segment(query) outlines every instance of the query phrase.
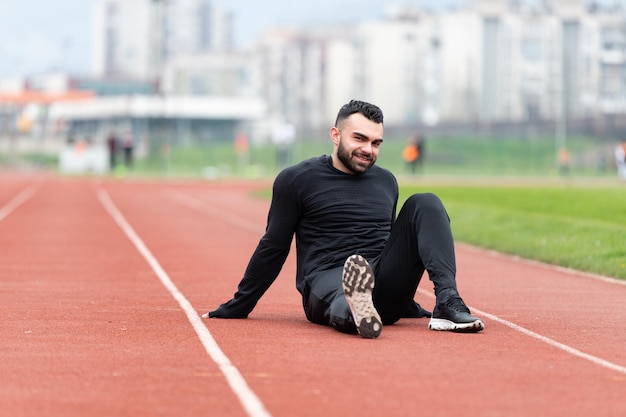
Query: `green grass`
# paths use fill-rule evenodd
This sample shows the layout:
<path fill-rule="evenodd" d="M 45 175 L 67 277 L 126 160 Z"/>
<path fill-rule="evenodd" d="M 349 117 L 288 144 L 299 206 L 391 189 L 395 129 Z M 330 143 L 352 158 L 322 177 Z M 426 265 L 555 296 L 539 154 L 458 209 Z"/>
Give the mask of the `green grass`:
<path fill-rule="evenodd" d="M 401 188 L 401 201 L 416 192 L 430 191 L 439 195 L 446 207 L 451 218 L 452 229 L 456 240 L 478 246 L 548 263 L 622 279 L 626 279 L 626 188 L 621 184 L 598 186 L 574 186 L 564 184 L 544 186 L 431 186 L 406 186 Z"/>

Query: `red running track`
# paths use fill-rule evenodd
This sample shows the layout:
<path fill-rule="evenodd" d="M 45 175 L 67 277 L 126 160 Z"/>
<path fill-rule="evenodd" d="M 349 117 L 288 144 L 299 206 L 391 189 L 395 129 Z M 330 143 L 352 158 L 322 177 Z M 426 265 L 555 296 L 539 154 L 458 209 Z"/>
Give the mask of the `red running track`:
<path fill-rule="evenodd" d="M 10 416 L 344 416 L 626 416 L 626 287 L 624 283 L 551 267 L 459 245 L 457 251 L 460 292 L 475 313 L 485 318 L 486 330 L 476 335 L 428 331 L 426 319 L 405 319 L 384 328 L 381 337 L 371 341 L 306 322 L 294 281 L 295 259 L 291 254 L 282 273 L 247 320 L 202 320 L 197 316 L 230 298 L 263 231 L 269 201 L 254 198 L 249 191 L 269 186 L 268 182 L 147 182 L 2 174 L 0 178 L 0 305 L 2 321 L 0 380 L 0 416 Z M 416 296 L 419 302 L 432 309 L 432 285 L 425 277 Z"/>

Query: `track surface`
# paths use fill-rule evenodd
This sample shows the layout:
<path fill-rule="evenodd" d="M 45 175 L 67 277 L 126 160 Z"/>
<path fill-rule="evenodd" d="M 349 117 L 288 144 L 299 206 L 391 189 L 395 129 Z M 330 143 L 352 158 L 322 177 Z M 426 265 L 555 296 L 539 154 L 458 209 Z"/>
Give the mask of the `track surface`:
<path fill-rule="evenodd" d="M 485 318 L 486 330 L 478 335 L 428 331 L 426 319 L 405 319 L 384 328 L 381 337 L 371 341 L 306 322 L 294 281 L 295 259 L 291 254 L 282 273 L 247 320 L 201 320 L 197 316 L 230 298 L 263 231 L 269 202 L 251 197 L 250 190 L 266 187 L 269 183 L 181 182 L 140 182 L 98 179 L 78 179 L 2 174 L 0 178 L 0 311 L 2 318 L 0 381 L 0 416 L 362 416 L 626 416 L 626 284 L 490 253 L 462 245 L 457 246 L 459 290 L 474 313 Z M 432 286 L 425 276 L 416 297 L 426 308 L 433 308 Z"/>

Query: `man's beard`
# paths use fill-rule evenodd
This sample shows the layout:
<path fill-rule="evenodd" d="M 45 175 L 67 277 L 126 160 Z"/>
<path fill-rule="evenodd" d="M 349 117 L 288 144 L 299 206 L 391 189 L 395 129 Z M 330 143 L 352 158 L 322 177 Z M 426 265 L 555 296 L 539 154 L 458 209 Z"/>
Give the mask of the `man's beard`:
<path fill-rule="evenodd" d="M 361 161 L 355 157 L 354 153 L 349 153 L 343 146 L 342 140 L 340 140 L 338 147 L 337 153 L 337 157 L 348 170 L 354 174 L 360 174 L 364 173 L 373 166 L 376 160 L 372 155 L 365 155 L 361 153 L 355 153 L 358 155 L 364 156 L 370 159 L 369 164 L 363 166 L 363 161 Z"/>

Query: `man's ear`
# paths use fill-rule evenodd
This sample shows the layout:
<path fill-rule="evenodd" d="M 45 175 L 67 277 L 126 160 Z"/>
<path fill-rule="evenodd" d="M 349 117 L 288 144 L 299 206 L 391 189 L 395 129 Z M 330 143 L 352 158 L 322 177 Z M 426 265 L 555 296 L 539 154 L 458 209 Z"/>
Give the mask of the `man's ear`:
<path fill-rule="evenodd" d="M 336 127 L 332 127 L 330 130 L 329 135 L 334 144 L 338 145 L 340 140 L 340 132 Z"/>

